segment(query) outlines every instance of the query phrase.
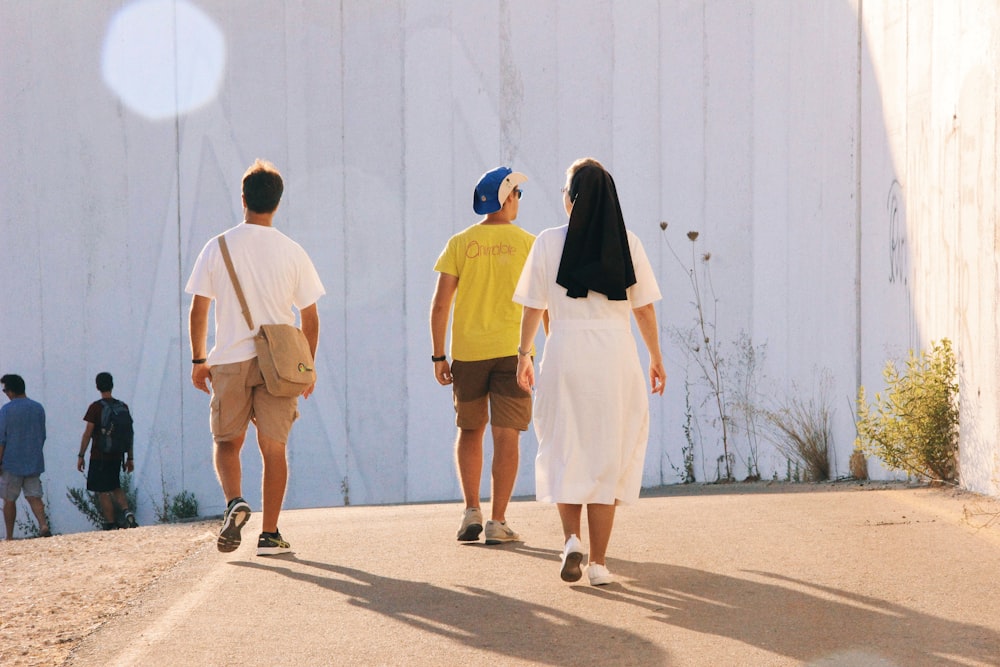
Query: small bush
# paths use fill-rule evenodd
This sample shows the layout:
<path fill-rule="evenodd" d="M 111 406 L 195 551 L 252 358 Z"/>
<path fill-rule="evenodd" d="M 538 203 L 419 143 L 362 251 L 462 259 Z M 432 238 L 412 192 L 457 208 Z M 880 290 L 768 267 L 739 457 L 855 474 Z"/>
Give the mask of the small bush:
<path fill-rule="evenodd" d="M 957 479 L 958 429 L 959 420 L 955 361 L 950 341 L 944 338 L 938 343 L 932 343 L 930 352 L 909 353 L 905 373 L 900 373 L 893 361 L 888 361 L 883 372 L 887 386 L 885 394 L 876 393 L 873 405 L 869 405 L 864 387 L 859 387 L 856 446 L 867 454 L 877 456 L 891 469 L 902 471 L 924 479 L 952 483 Z"/>
<path fill-rule="evenodd" d="M 196 496 L 192 493 L 186 490 L 174 496 L 170 505 L 170 510 L 172 515 L 175 520 L 194 518 L 198 517 L 199 509 L 198 502 Z"/>
<path fill-rule="evenodd" d="M 99 504 L 98 493 L 87 491 L 85 483 L 83 488 L 68 488 L 67 497 L 71 502 L 95 528 L 101 528 L 105 520 Z M 124 493 L 128 507 L 134 511 L 137 507 L 137 492 L 132 483 L 132 473 L 126 473 L 121 476 L 121 487 Z M 120 509 L 112 503 L 115 513 L 120 525 Z"/>
<path fill-rule="evenodd" d="M 172 496 L 164 492 L 161 505 L 154 507 L 154 511 L 158 523 L 170 523 L 185 519 L 194 518 L 199 515 L 199 505 L 196 497 L 192 492 L 184 490 L 177 494 Z"/>
<path fill-rule="evenodd" d="M 868 473 L 867 460 L 863 451 L 856 449 L 852 453 L 849 462 L 850 476 L 856 480 L 869 480 Z"/>
<path fill-rule="evenodd" d="M 96 493 L 90 492 L 83 488 L 69 488 L 67 491 L 67 497 L 76 508 L 82 513 L 89 523 L 97 528 L 101 527 L 104 520 L 103 514 L 100 509 L 98 498 Z"/>

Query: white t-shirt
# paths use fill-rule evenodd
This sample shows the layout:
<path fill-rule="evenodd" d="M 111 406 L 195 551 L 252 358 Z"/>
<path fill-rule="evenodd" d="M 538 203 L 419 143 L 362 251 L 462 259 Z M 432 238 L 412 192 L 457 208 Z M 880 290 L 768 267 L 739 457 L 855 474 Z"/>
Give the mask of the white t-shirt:
<path fill-rule="evenodd" d="M 296 324 L 296 316 L 292 306 L 300 310 L 316 302 L 326 292 L 309 257 L 300 245 L 273 227 L 242 223 L 224 232 L 235 269 L 250 311 L 255 329 L 248 328 L 221 253 L 217 236 L 208 242 L 199 255 L 185 288 L 186 292 L 215 300 L 215 343 L 207 358 L 207 365 L 235 363 L 256 357 L 254 335 L 261 324 Z"/>

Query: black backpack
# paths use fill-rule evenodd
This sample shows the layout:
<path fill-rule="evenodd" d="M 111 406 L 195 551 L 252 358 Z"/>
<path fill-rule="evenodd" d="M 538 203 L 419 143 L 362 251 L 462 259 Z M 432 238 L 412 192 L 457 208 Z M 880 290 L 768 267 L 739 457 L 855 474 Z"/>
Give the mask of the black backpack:
<path fill-rule="evenodd" d="M 116 399 L 102 400 L 103 408 L 96 441 L 98 449 L 105 454 L 120 455 L 132 449 L 134 436 L 133 425 L 133 420 L 128 407 L 124 402 Z"/>

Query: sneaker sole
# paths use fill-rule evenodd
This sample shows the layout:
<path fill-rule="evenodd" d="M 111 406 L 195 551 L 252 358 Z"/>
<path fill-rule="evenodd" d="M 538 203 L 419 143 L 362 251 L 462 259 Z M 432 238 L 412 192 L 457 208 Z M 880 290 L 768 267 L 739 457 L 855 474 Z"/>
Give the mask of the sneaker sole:
<path fill-rule="evenodd" d="M 258 556 L 266 556 L 279 555 L 289 553 L 293 550 L 289 547 L 268 547 L 264 548 L 258 547 L 256 552 Z"/>
<path fill-rule="evenodd" d="M 503 535 L 505 536 L 487 536 L 485 540 L 485 545 L 496 545 L 504 543 L 513 542 L 517 542 L 522 541 L 518 535 L 509 536 Z"/>
<path fill-rule="evenodd" d="M 466 526 L 464 530 L 460 531 L 457 537 L 457 541 L 468 542 L 477 541 L 481 532 L 482 532 L 483 528 L 481 524 L 471 524 Z"/>
<path fill-rule="evenodd" d="M 575 582 L 581 579 L 582 575 L 581 562 L 582 564 L 583 553 L 579 552 L 572 552 L 567 555 L 559 576 L 563 581 L 570 582 Z"/>
<path fill-rule="evenodd" d="M 241 529 L 247 522 L 251 514 L 249 506 L 243 505 L 238 505 L 227 517 L 226 522 L 220 532 L 217 542 L 217 547 L 220 552 L 229 553 L 236 550 L 239 546 L 241 542 Z"/>

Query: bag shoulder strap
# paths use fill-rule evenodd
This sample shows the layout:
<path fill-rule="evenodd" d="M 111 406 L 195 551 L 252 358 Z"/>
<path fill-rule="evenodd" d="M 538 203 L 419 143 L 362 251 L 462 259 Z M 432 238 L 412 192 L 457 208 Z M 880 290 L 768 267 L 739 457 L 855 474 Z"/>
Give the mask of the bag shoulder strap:
<path fill-rule="evenodd" d="M 111 420 L 110 416 L 113 405 L 113 400 L 105 399 L 102 398 L 100 402 L 102 405 L 101 422 L 100 426 L 103 430 L 107 428 Z"/>
<path fill-rule="evenodd" d="M 255 330 L 250 312 L 233 264 L 224 235 L 219 235 L 219 243 L 223 258 L 241 307 L 244 318 L 251 332 Z"/>

